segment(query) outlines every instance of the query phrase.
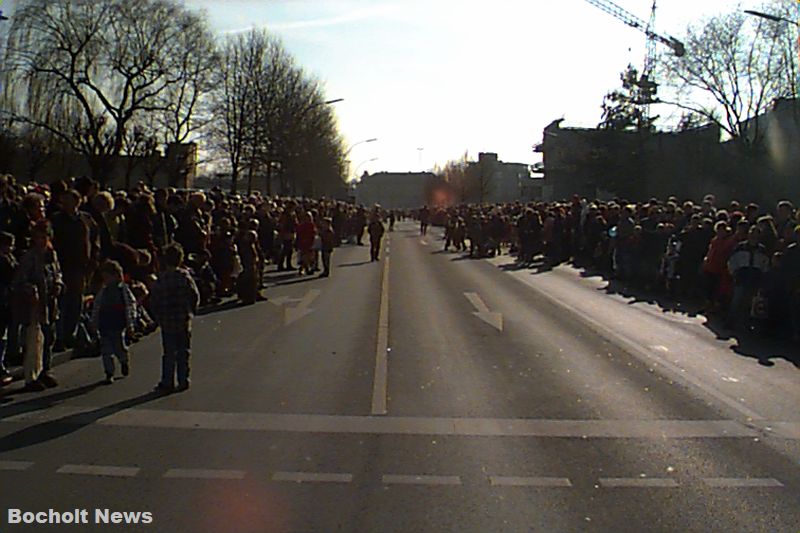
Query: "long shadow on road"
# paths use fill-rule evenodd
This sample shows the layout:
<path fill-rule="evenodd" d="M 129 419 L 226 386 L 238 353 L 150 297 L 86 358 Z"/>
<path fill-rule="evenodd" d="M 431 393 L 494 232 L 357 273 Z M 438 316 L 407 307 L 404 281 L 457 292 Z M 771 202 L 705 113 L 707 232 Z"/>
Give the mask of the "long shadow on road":
<path fill-rule="evenodd" d="M 102 419 L 126 409 L 132 408 L 162 397 L 161 393 L 151 392 L 87 412 L 62 417 L 58 419 L 44 422 L 20 430 L 0 438 L 0 453 L 27 448 L 63 437 L 73 433 Z"/>
<path fill-rule="evenodd" d="M 45 396 L 38 396 L 25 401 L 18 402 L 13 405 L 0 409 L 0 420 L 27 413 L 46 409 L 57 405 L 69 399 L 84 395 L 103 385 L 104 381 L 98 381 L 98 382 L 71 389 L 65 390 Z M 2 398 L 9 398 L 14 395 L 22 392 L 21 389 L 11 389 L 3 392 Z"/>

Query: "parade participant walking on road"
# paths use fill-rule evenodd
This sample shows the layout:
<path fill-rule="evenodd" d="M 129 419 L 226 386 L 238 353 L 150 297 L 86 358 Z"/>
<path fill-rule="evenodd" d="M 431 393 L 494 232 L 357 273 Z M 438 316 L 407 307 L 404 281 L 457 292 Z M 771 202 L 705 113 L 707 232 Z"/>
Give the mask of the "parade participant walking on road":
<path fill-rule="evenodd" d="M 381 243 L 385 230 L 384 226 L 380 219 L 379 215 L 377 213 L 373 213 L 371 221 L 368 228 L 368 232 L 370 237 L 371 251 L 370 249 L 371 261 L 379 261 Z"/>
<path fill-rule="evenodd" d="M 320 277 L 327 277 L 330 275 L 331 257 L 337 238 L 332 226 L 332 219 L 328 218 L 324 218 L 321 224 L 319 236 L 321 240 L 321 251 L 323 267 L 323 271 L 320 275 Z"/>
<path fill-rule="evenodd" d="M 425 236 L 427 233 L 428 226 L 430 219 L 430 212 L 427 206 L 425 206 L 419 211 L 420 231 L 420 235 Z"/>
<path fill-rule="evenodd" d="M 123 268 L 115 261 L 107 260 L 100 267 L 100 273 L 102 277 L 103 287 L 96 295 L 92 310 L 92 325 L 99 334 L 100 338 L 102 360 L 106 378 L 106 385 L 114 382 L 115 367 L 113 357 L 115 356 L 120 361 L 122 376 L 129 376 L 129 359 L 124 337 L 125 333 L 132 337 L 134 331 L 136 319 L 136 303 L 135 298 L 128 286 L 123 281 Z"/>
<path fill-rule="evenodd" d="M 184 255 L 182 247 L 176 243 L 165 248 L 162 259 L 163 269 L 151 290 L 150 303 L 153 317 L 161 328 L 163 351 L 161 380 L 155 388 L 157 392 L 167 393 L 188 390 L 190 382 L 191 321 L 199 303 L 199 292 L 189 272 L 182 268 Z M 178 387 L 175 389 L 176 370 Z"/>

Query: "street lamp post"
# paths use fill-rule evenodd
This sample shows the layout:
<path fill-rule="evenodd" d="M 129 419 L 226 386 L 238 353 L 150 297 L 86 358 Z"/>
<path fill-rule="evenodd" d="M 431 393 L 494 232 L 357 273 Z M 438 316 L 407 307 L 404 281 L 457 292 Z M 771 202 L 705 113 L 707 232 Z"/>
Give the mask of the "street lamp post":
<path fill-rule="evenodd" d="M 365 164 L 371 162 L 377 161 L 380 158 L 377 157 L 366 160 L 365 160 L 358 164 L 355 170 L 354 174 L 358 177 L 358 172 L 361 167 Z"/>
<path fill-rule="evenodd" d="M 350 145 L 344 154 L 343 158 L 347 164 L 348 168 L 348 175 L 349 173 L 349 167 L 351 162 L 348 158 L 349 154 L 350 154 L 354 147 L 361 144 L 375 142 L 379 139 L 375 138 L 371 138 L 365 140 L 359 141 Z"/>
<path fill-rule="evenodd" d="M 365 140 L 359 141 L 351 145 L 346 151 L 344 155 L 345 159 L 350 153 L 355 146 L 366 143 L 374 142 L 378 140 L 377 138 L 371 138 Z"/>

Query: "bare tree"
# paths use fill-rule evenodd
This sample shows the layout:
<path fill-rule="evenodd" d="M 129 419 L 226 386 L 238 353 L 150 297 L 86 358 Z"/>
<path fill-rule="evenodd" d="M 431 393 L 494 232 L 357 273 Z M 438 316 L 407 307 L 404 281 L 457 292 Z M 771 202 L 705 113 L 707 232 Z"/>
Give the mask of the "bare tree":
<path fill-rule="evenodd" d="M 245 165 L 249 146 L 248 136 L 252 139 L 254 135 L 253 112 L 256 107 L 257 90 L 256 83 L 257 72 L 263 64 L 268 39 L 265 33 L 254 30 L 246 34 L 234 35 L 224 44 L 220 57 L 216 81 L 216 88 L 212 93 L 212 109 L 216 118 L 212 128 L 214 148 L 225 153 L 231 176 L 231 192 L 236 192 L 240 175 Z"/>
<path fill-rule="evenodd" d="M 718 125 L 743 148 L 755 147 L 760 143 L 763 133 L 757 117 L 767 111 L 776 99 L 797 93 L 793 85 L 794 53 L 787 35 L 793 30 L 787 25 L 776 24 L 759 18 L 750 17 L 738 11 L 711 17 L 698 26 L 689 26 L 683 41 L 688 51 L 684 57 L 666 57 L 662 64 L 665 71 L 663 76 L 677 95 L 674 101 L 668 102 Z M 781 0 L 764 8 L 774 10 L 774 6 L 785 2 Z"/>
<path fill-rule="evenodd" d="M 9 37 L 7 81 L 4 85 L 6 101 L 15 121 L 45 130 L 87 158 L 95 176 L 102 181 L 106 179 L 113 158 L 124 152 L 126 135 L 131 125 L 151 115 L 154 120 L 174 106 L 182 109 L 183 122 L 177 130 L 186 132 L 193 109 L 172 99 L 190 76 L 197 75 L 194 87 L 202 88 L 201 72 L 183 66 L 203 60 L 195 54 L 204 54 L 207 50 L 194 48 L 198 41 L 211 38 L 200 19 L 181 5 L 168 0 L 29 0 L 17 10 Z M 190 38 L 185 35 L 187 27 L 201 34 Z"/>

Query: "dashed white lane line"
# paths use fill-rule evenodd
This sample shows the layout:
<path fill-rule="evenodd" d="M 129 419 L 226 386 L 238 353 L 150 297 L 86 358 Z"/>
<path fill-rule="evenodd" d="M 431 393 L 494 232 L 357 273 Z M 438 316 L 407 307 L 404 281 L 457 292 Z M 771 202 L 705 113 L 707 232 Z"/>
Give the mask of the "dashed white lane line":
<path fill-rule="evenodd" d="M 636 488 L 669 488 L 678 487 L 678 483 L 674 479 L 668 478 L 600 478 L 599 481 L 600 485 L 606 488 L 635 487 Z"/>
<path fill-rule="evenodd" d="M 246 474 L 244 471 L 236 470 L 202 469 L 186 469 L 177 468 L 168 470 L 164 475 L 163 478 L 190 479 L 227 479 L 236 480 L 243 479 Z"/>
<path fill-rule="evenodd" d="M 300 472 L 275 472 L 272 477 L 272 481 L 277 481 L 301 483 L 313 482 L 322 483 L 351 483 L 353 479 L 353 475 L 348 473 L 322 473 Z"/>
<path fill-rule="evenodd" d="M 711 487 L 720 488 L 777 488 L 785 486 L 779 481 L 772 478 L 705 478 L 704 480 L 705 484 Z"/>
<path fill-rule="evenodd" d="M 31 467 L 35 463 L 27 461 L 16 461 L 6 460 L 4 461 L 0 461 L 0 471 L 22 471 L 26 470 Z"/>
<path fill-rule="evenodd" d="M 119 477 L 135 477 L 139 472 L 141 468 L 135 467 L 105 466 L 97 465 L 74 465 L 66 464 L 59 468 L 55 473 L 64 474 L 89 475 L 94 476 Z"/>
<path fill-rule="evenodd" d="M 398 484 L 421 485 L 461 485 L 461 480 L 459 476 L 446 476 L 424 475 L 383 475 L 382 480 L 383 484 Z"/>
<path fill-rule="evenodd" d="M 550 488 L 561 487 L 572 487 L 571 481 L 567 478 L 547 477 L 528 477 L 490 476 L 490 484 L 493 486 L 531 487 L 546 487 Z"/>

